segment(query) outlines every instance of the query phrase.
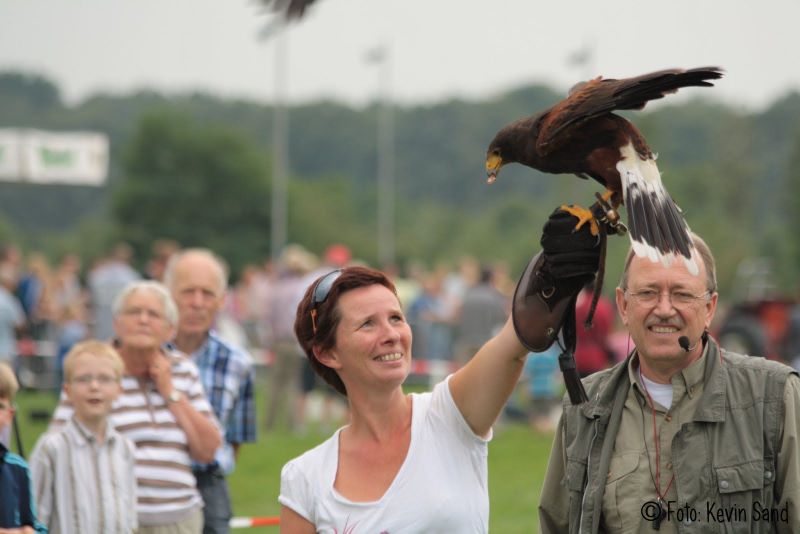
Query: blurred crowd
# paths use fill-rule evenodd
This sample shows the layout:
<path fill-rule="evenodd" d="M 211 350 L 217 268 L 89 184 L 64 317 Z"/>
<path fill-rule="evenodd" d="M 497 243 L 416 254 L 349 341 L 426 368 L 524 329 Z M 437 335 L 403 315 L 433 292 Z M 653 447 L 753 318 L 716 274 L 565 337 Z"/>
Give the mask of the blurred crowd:
<path fill-rule="evenodd" d="M 75 254 L 67 254 L 52 263 L 41 253 L 22 254 L 13 244 L 0 249 L 0 359 L 12 363 L 24 381 L 26 356 L 53 356 L 55 375 L 51 388 L 60 386 L 62 358 L 75 343 L 86 338 L 110 339 L 114 336 L 111 307 L 117 293 L 131 281 L 142 279 L 162 280 L 169 257 L 181 249 L 180 243 L 164 239 L 155 241 L 142 272 L 134 267 L 133 249 L 123 242 L 114 246 L 106 256 L 84 266 Z M 260 366 L 269 366 L 266 408 L 263 414 L 263 427 L 268 430 L 281 423 L 298 432 L 304 431 L 309 393 L 328 389 L 317 381 L 295 339 L 293 329 L 295 308 L 309 284 L 321 274 L 359 261 L 344 244 L 332 244 L 318 256 L 299 244 L 290 244 L 278 259 L 244 265 L 228 292 L 225 305 L 218 317 L 214 329 L 224 338 L 246 349 Z M 462 257 L 455 266 L 441 265 L 430 267 L 411 261 L 403 271 L 392 266 L 383 268 L 394 281 L 413 333 L 413 351 L 423 381 L 429 375 L 431 383 L 459 366 L 501 327 L 508 315 L 515 284 L 505 263 L 484 264 L 472 257 Z M 547 431 L 556 417 L 562 388 L 557 361 L 560 351 L 556 345 L 551 350 L 531 358 L 517 396 L 513 398 L 508 414 L 529 418 L 537 428 Z M 612 302 L 601 297 L 591 331 L 580 329 L 576 359 L 582 377 L 611 365 L 630 349 L 614 341 L 614 312 Z M 325 394 L 320 419 L 329 422 L 336 407 L 332 395 Z M 578 320 L 587 313 L 592 291 L 588 287 L 578 301 Z"/>
<path fill-rule="evenodd" d="M 163 463 L 175 446 L 170 437 L 153 445 L 152 435 L 164 436 L 163 424 L 180 430 L 178 445 L 185 452 L 175 473 L 165 468 L 152 477 L 127 477 L 132 488 L 126 495 L 147 495 L 137 506 L 139 527 L 160 527 L 163 521 L 187 524 L 190 532 L 227 533 L 232 511 L 225 478 L 234 471 L 240 444 L 256 442 L 255 370 L 262 374 L 260 427 L 267 432 L 280 429 L 303 435 L 311 422 L 319 433 L 327 434 L 348 415 L 347 406 L 333 388 L 319 380 L 294 334 L 297 307 L 315 280 L 333 270 L 361 263 L 344 244 L 331 244 L 318 256 L 299 244 L 287 245 L 278 259 L 243 266 L 231 281 L 225 261 L 206 249 L 184 249 L 173 240 L 157 240 L 142 270 L 135 268 L 133 248 L 121 242 L 88 266 L 71 253 L 52 262 L 37 251 L 25 254 L 13 245 L 0 246 L 0 371 L 16 376 L 23 387 L 61 392 L 49 433 L 62 429 L 58 439 L 43 434 L 32 455 L 33 477 L 55 489 L 36 496 L 45 511 L 59 510 L 53 502 L 86 500 L 70 492 L 62 467 L 89 463 L 92 457 L 72 458 L 68 450 L 42 454 L 69 434 L 78 440 L 87 438 L 82 417 L 97 413 L 98 393 L 119 384 L 121 394 L 104 398 L 111 428 L 119 425 L 122 433 L 110 435 L 130 450 L 106 449 L 123 473 L 152 468 L 147 447 L 153 447 Z M 463 257 L 453 266 L 410 263 L 405 270 L 383 266 L 395 286 L 413 335 L 411 385 L 427 389 L 467 362 L 507 321 L 516 284 L 504 263 L 485 264 L 472 257 Z M 634 348 L 626 331 L 617 327 L 613 301 L 603 296 L 596 297 L 591 283 L 577 295 L 575 364 L 581 378 L 608 368 L 629 355 Z M 518 386 L 505 408 L 505 419 L 528 422 L 538 433 L 553 433 L 560 415 L 564 388 L 558 361 L 563 349 L 558 341 L 544 352 L 529 354 Z M 789 307 L 784 336 L 800 364 L 800 306 Z M 0 389 L 0 411 L 14 411 L 15 379 L 1 376 L 12 388 Z M 175 511 L 172 485 L 180 475 L 189 480 L 179 489 L 190 493 L 184 507 Z M 6 454 L 10 435 L 8 419 L 0 421 L 0 455 Z M 144 406 L 158 406 L 174 420 L 156 422 Z M 101 445 L 107 420 L 93 428 Z M 149 396 L 146 405 L 131 403 L 142 394 Z M 99 479 L 88 481 L 87 487 L 106 484 Z M 133 415 L 141 416 L 141 421 L 122 423 Z M 131 513 L 117 518 L 135 523 Z M 162 530 L 139 530 L 147 534 L 162 534 Z M 583 326 L 593 312 L 591 329 Z M 91 509 L 83 520 L 94 521 Z M 57 465 L 48 463 L 50 458 L 61 458 Z"/>
<path fill-rule="evenodd" d="M 67 254 L 52 262 L 38 251 L 23 255 L 15 245 L 0 246 L 0 361 L 10 362 L 26 387 L 60 387 L 62 358 L 76 342 L 89 338 L 108 340 L 114 336 L 111 307 L 117 293 L 131 281 L 143 279 L 161 280 L 170 257 L 182 248 L 178 242 L 167 239 L 155 240 L 142 270 L 135 269 L 133 249 L 121 242 L 91 264 L 83 266 L 77 254 Z M 280 423 L 303 433 L 307 412 L 315 410 L 324 424 L 330 424 L 337 408 L 336 396 L 316 378 L 293 335 L 294 312 L 304 290 L 321 274 L 359 262 L 345 244 L 331 244 L 318 256 L 299 244 L 290 244 L 277 260 L 244 265 L 230 287 L 224 307 L 216 320 L 215 331 L 253 355 L 259 367 L 269 367 L 263 425 L 268 430 Z M 409 262 L 402 271 L 394 266 L 383 266 L 395 284 L 413 333 L 413 348 L 418 382 L 433 383 L 462 364 L 506 321 L 515 284 L 503 262 L 487 264 L 466 255 L 454 265 L 427 266 L 420 262 Z M 529 358 L 526 372 L 507 413 L 527 419 L 546 432 L 557 418 L 563 388 L 557 361 L 560 351 L 558 345 Z M 633 350 L 629 337 L 618 326 L 613 302 L 601 296 L 589 331 L 579 326 L 575 360 L 582 378 L 612 365 Z M 576 312 L 578 326 L 588 315 L 593 289 L 589 285 L 578 297 Z M 48 365 L 27 369 L 36 360 L 28 356 L 51 357 L 53 375 L 48 385 L 42 372 Z M 789 323 L 789 342 L 800 337 L 800 307 L 794 307 Z M 321 406 L 308 406 L 310 392 L 324 393 Z M 800 367 L 800 353 L 795 361 L 785 362 Z"/>
<path fill-rule="evenodd" d="M 111 340 L 113 333 L 111 306 L 117 293 L 131 281 L 143 279 L 161 280 L 170 257 L 182 247 L 170 239 L 156 239 L 142 271 L 135 268 L 132 247 L 120 242 L 90 265 L 83 265 L 76 254 L 67 254 L 52 262 L 38 251 L 23 255 L 15 245 L 0 246 L 0 361 L 11 363 L 25 386 L 59 388 L 63 357 L 76 342 L 89 338 Z M 296 341 L 293 333 L 294 312 L 304 290 L 321 274 L 359 261 L 345 244 L 331 244 L 318 256 L 299 244 L 290 244 L 278 259 L 244 265 L 231 286 L 214 328 L 224 338 L 246 349 L 261 367 L 270 367 L 263 425 L 268 430 L 281 423 L 298 432 L 304 432 L 310 392 L 324 392 L 322 405 L 316 408 L 323 423 L 330 425 L 337 407 L 334 394 L 317 380 Z M 395 283 L 413 333 L 413 350 L 420 382 L 433 383 L 465 362 L 506 321 L 515 284 L 505 263 L 486 264 L 466 255 L 453 266 L 443 264 L 429 267 L 419 262 L 410 262 L 403 271 L 390 265 L 383 268 Z M 513 397 L 508 414 L 531 420 L 534 426 L 548 432 L 557 418 L 563 389 L 557 361 L 561 349 L 555 344 L 550 350 L 531 356 L 517 396 Z M 575 361 L 582 377 L 611 366 L 633 350 L 627 335 L 617 327 L 614 305 L 608 298 L 599 298 L 591 329 L 579 328 Z M 588 315 L 593 289 L 590 285 L 578 296 L 576 311 L 579 326 Z M 27 370 L 28 356 L 51 357 L 53 376 L 43 383 L 45 365 Z M 800 326 L 800 313 L 794 313 L 793 321 Z M 800 359 L 787 363 L 800 366 Z"/>

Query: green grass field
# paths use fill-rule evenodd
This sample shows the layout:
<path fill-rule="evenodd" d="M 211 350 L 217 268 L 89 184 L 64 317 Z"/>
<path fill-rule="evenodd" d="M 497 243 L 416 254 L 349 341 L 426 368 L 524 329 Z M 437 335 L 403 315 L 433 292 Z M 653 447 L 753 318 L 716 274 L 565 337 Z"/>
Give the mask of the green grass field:
<path fill-rule="evenodd" d="M 521 533 L 528 534 L 538 531 L 538 519 L 536 507 L 553 436 L 538 434 L 524 423 L 500 424 L 490 445 L 489 462 L 489 474 L 491 517 L 490 528 L 492 532 L 507 534 Z M 326 439 L 331 434 L 319 432 L 312 424 L 305 436 L 296 436 L 286 432 L 260 433 L 257 444 L 243 446 L 236 471 L 229 479 L 235 516 L 270 516 L 279 514 L 278 496 L 280 483 L 280 470 L 285 462 Z M 48 420 L 45 416 L 54 408 L 56 400 L 53 394 L 24 391 L 18 395 L 19 422 L 26 454 L 30 454 L 37 438 L 46 428 Z M 277 527 L 261 527 L 250 531 L 277 532 Z M 264 406 L 258 404 L 260 412 Z"/>

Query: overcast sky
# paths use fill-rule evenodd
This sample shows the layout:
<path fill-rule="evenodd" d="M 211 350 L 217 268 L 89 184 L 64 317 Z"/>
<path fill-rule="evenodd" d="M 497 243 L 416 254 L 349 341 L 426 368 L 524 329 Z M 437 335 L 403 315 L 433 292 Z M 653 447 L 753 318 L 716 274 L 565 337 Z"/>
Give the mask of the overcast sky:
<path fill-rule="evenodd" d="M 378 68 L 365 62 L 366 51 L 382 43 L 391 49 L 392 93 L 402 103 L 429 103 L 451 97 L 482 98 L 525 83 L 544 82 L 564 90 L 589 74 L 622 78 L 668 67 L 723 66 L 728 74 L 708 96 L 757 110 L 792 89 L 800 90 L 800 0 L 675 0 L 656 2 L 645 0 L 481 0 L 317 0 L 310 14 L 288 31 L 288 95 L 295 102 L 327 97 L 359 105 L 373 99 L 378 87 Z M 275 43 L 256 37 L 268 19 L 252 0 L 0 0 L 0 70 L 19 69 L 44 74 L 59 84 L 68 102 L 76 102 L 97 91 L 121 93 L 145 87 L 170 92 L 194 90 L 267 101 L 274 96 Z M 591 50 L 591 61 L 585 66 L 570 65 L 568 57 L 583 48 Z"/>

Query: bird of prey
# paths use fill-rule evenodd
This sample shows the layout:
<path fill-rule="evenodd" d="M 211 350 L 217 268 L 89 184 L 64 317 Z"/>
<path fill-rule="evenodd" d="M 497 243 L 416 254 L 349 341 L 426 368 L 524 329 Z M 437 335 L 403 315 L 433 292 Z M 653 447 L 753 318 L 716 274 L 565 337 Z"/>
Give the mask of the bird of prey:
<path fill-rule="evenodd" d="M 567 98 L 536 115 L 518 120 L 500 130 L 490 144 L 485 158 L 488 182 L 493 183 L 502 165 L 516 162 L 544 172 L 557 174 L 570 173 L 584 179 L 592 178 L 607 188 L 601 198 L 614 209 L 622 203 L 627 207 L 628 227 L 635 254 L 668 264 L 674 255 L 682 256 L 690 272 L 697 274 L 698 268 L 692 254 L 693 247 L 688 228 L 680 210 L 663 186 L 656 162 L 656 158 L 641 133 L 631 122 L 611 112 L 615 110 L 642 109 L 648 101 L 661 98 L 686 86 L 714 86 L 709 80 L 720 79 L 723 71 L 718 67 L 704 67 L 686 70 L 678 69 L 664 70 L 626 79 L 604 79 L 600 77 L 578 84 L 572 88 Z M 575 206 L 561 206 L 579 218 L 578 228 L 589 221 L 593 232 L 598 231 L 592 211 Z"/>
<path fill-rule="evenodd" d="M 261 3 L 266 6 L 277 12 L 283 12 L 286 19 L 289 20 L 297 20 L 303 17 L 307 8 L 316 0 L 260 0 Z"/>

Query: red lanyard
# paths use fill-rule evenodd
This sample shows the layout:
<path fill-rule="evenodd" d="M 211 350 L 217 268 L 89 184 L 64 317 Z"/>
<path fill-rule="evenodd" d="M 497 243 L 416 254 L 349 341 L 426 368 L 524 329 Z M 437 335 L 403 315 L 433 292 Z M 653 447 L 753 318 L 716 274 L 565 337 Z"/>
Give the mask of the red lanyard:
<path fill-rule="evenodd" d="M 667 486 L 663 493 L 660 490 L 660 443 L 656 425 L 656 413 L 653 401 L 648 390 L 640 368 L 639 373 L 640 379 L 652 412 L 653 430 L 656 458 L 656 471 L 655 478 L 653 481 L 656 493 L 661 503 L 666 501 L 665 497 L 674 481 L 675 476 L 674 471 Z M 653 477 L 651 468 L 651 478 Z M 649 462 L 649 453 L 648 455 L 648 464 Z"/>

